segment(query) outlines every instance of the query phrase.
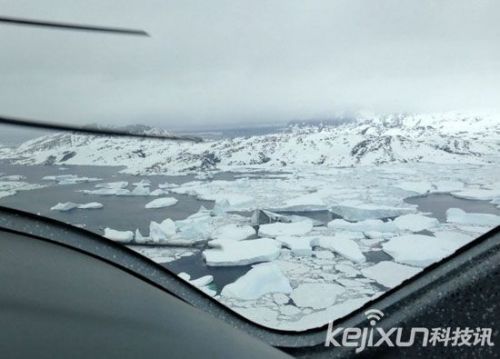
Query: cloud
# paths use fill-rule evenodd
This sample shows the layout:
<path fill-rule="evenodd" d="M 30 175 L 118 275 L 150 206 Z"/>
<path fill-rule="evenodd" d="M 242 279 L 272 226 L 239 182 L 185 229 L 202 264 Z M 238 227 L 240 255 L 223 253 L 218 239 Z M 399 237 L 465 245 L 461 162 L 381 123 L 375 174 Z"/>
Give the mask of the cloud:
<path fill-rule="evenodd" d="M 344 111 L 370 110 L 380 112 L 416 111 L 420 112 L 499 107 L 500 93 L 500 24 L 496 16 L 500 11 L 500 2 L 493 0 L 462 0 L 420 1 L 398 0 L 362 1 L 358 0 L 318 1 L 134 1 L 89 1 L 73 2 L 54 0 L 49 7 L 39 1 L 1 1 L 4 15 L 96 24 L 142 28 L 151 33 L 151 38 L 126 37 L 19 27 L 0 24 L 0 113 L 70 123 L 98 122 L 123 124 L 140 122 L 172 128 L 222 126 L 232 124 L 268 123 L 307 118 L 325 118 Z"/>

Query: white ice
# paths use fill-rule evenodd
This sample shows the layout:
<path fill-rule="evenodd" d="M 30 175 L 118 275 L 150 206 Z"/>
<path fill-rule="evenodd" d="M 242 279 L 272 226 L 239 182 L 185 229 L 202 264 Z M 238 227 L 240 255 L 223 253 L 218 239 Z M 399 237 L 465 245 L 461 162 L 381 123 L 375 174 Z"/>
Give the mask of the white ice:
<path fill-rule="evenodd" d="M 463 224 L 470 225 L 476 225 L 492 227 L 500 225 L 500 216 L 492 214 L 478 213 L 468 213 L 458 208 L 451 208 L 446 211 L 447 218 L 447 222 Z"/>
<path fill-rule="evenodd" d="M 116 230 L 109 228 L 105 228 L 104 231 L 104 237 L 118 242 L 127 243 L 131 242 L 134 238 L 134 233 L 131 231 L 122 231 Z"/>
<path fill-rule="evenodd" d="M 294 303 L 299 307 L 304 308 L 323 309 L 332 306 L 337 301 L 337 296 L 345 292 L 345 288 L 337 284 L 321 283 L 303 283 L 293 290 L 290 296 Z"/>
<path fill-rule="evenodd" d="M 392 288 L 398 285 L 405 280 L 413 276 L 422 270 L 421 268 L 418 268 L 389 261 L 382 261 L 372 266 L 365 268 L 361 269 L 362 274 L 366 277 L 372 279 L 376 281 L 385 287 Z"/>
<path fill-rule="evenodd" d="M 267 238 L 260 238 L 255 240 L 235 241 L 224 241 L 221 248 L 208 249 L 204 250 L 202 254 L 208 266 L 221 266 L 244 265 L 267 261 L 271 261 L 275 259 L 279 256 L 281 245 L 273 239 Z"/>
<path fill-rule="evenodd" d="M 288 236 L 293 235 L 297 236 L 304 235 L 311 231 L 313 227 L 313 221 L 308 219 L 299 222 L 287 223 L 274 223 L 261 225 L 259 228 L 259 236 L 266 237 Z"/>
<path fill-rule="evenodd" d="M 356 200 L 348 200 L 332 206 L 331 211 L 349 221 L 360 221 L 368 219 L 377 219 L 400 216 L 404 214 L 413 213 L 417 210 L 413 207 L 399 207 L 368 203 Z"/>
<path fill-rule="evenodd" d="M 312 256 L 311 238 L 306 237 L 284 236 L 279 236 L 275 239 L 281 243 L 292 251 L 293 255 L 298 256 Z"/>
<path fill-rule="evenodd" d="M 359 263 L 363 263 L 366 259 L 359 247 L 357 243 L 353 240 L 339 234 L 340 235 L 328 236 L 321 236 L 313 240 L 312 244 L 323 248 L 331 250 L 352 261 Z"/>
<path fill-rule="evenodd" d="M 227 224 L 217 228 L 216 230 L 212 232 L 211 237 L 215 240 L 231 240 L 238 241 L 247 239 L 253 236 L 255 236 L 256 232 L 252 226 L 248 225 Z"/>
<path fill-rule="evenodd" d="M 246 274 L 239 278 L 234 282 L 225 286 L 221 293 L 222 296 L 246 300 L 256 299 L 268 293 L 282 293 L 289 294 L 292 290 L 288 279 L 283 274 L 277 265 L 273 263 L 261 263 L 263 264 L 254 265 Z"/>
<path fill-rule="evenodd" d="M 441 241 L 437 238 L 425 235 L 411 234 L 413 235 L 404 235 L 392 238 L 387 242 L 383 243 L 382 247 L 385 252 L 393 257 L 397 262 L 420 267 L 425 267 L 447 256 L 453 252 L 453 248 L 446 242 Z"/>
<path fill-rule="evenodd" d="M 417 232 L 429 229 L 438 226 L 440 222 L 436 218 L 432 218 L 428 217 L 418 214 L 408 214 L 396 218 L 393 222 L 397 227 L 397 228 L 401 230 L 405 230 L 415 232 Z"/>
<path fill-rule="evenodd" d="M 174 205 L 179 201 L 175 198 L 171 197 L 165 197 L 163 198 L 159 198 L 149 202 L 145 206 L 146 209 L 153 209 L 167 207 Z"/>
<path fill-rule="evenodd" d="M 396 232 L 399 230 L 394 223 L 390 221 L 384 222 L 379 219 L 368 219 L 363 221 L 353 222 L 349 222 L 342 219 L 335 219 L 328 223 L 328 227 L 335 230 L 346 230 L 356 232 L 366 232 L 370 231 L 383 232 Z"/>

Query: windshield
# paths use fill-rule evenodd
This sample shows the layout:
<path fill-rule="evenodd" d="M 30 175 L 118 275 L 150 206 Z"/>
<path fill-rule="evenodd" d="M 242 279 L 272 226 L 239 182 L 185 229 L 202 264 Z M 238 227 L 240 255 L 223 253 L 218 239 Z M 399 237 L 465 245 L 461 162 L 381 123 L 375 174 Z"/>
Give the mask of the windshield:
<path fill-rule="evenodd" d="M 417 36 L 407 43 L 390 28 L 373 23 L 388 15 L 347 6 L 330 8 L 327 4 L 304 13 L 290 6 L 284 15 L 294 24 L 282 29 L 266 18 L 246 31 L 237 25 L 248 13 L 231 7 L 232 21 L 214 11 L 202 21 L 196 6 L 164 8 L 171 22 L 151 17 L 151 38 L 146 40 L 1 26 L 0 35 L 8 48 L 0 57 L 0 113 L 155 136 L 186 135 L 201 137 L 203 142 L 136 138 L 55 131 L 0 125 L 0 205 L 51 217 L 88 230 L 127 246 L 170 270 L 190 284 L 250 320 L 270 328 L 297 331 L 316 328 L 352 312 L 500 224 L 500 109 L 495 109 L 499 87 L 491 79 L 498 79 L 500 58 L 493 33 L 489 6 L 479 6 L 470 16 L 482 20 L 471 24 L 443 18 L 454 6 L 399 9 Z M 347 16 L 335 13 L 338 9 L 365 19 L 368 28 L 351 35 Z M 443 21 L 444 34 L 420 33 L 416 29 L 436 27 L 435 21 Z M 368 34 L 385 46 L 383 51 L 361 40 Z M 431 60 L 417 56 L 419 49 L 443 55 Z M 458 53 L 450 67 L 443 46 Z M 90 24 L 96 16 L 77 16 L 73 18 Z M 204 23 L 182 21 L 189 13 Z M 337 34 L 326 44 L 323 32 Z M 333 26 L 327 13 L 342 22 Z M 21 9 L 12 4 L 11 14 L 20 14 Z M 284 45 L 283 37 L 300 45 Z M 339 48 L 347 51 L 335 61 Z M 351 45 L 343 36 L 364 46 Z M 443 16 L 427 18 L 432 11 Z M 467 72 L 473 62 L 477 71 Z M 229 57 L 228 42 L 234 54 Z"/>

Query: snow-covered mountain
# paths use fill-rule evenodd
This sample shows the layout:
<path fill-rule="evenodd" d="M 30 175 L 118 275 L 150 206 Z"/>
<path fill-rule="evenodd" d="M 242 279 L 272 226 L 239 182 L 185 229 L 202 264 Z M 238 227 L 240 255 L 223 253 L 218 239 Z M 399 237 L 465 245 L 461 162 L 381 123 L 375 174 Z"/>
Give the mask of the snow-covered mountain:
<path fill-rule="evenodd" d="M 177 142 L 149 139 L 137 139 L 60 133 L 28 141 L 2 156 L 13 158 L 22 163 L 37 164 L 124 165 L 131 173 L 154 173 L 177 172 L 202 169 L 219 169 L 224 170 L 248 167 L 263 169 L 294 169 L 312 166 L 338 166 L 375 165 L 394 162 L 469 163 L 486 163 L 500 153 L 500 116 L 492 114 L 474 115 L 454 112 L 441 114 L 373 116 L 335 125 L 293 125 L 279 133 L 256 136 L 208 141 L 201 143 Z"/>

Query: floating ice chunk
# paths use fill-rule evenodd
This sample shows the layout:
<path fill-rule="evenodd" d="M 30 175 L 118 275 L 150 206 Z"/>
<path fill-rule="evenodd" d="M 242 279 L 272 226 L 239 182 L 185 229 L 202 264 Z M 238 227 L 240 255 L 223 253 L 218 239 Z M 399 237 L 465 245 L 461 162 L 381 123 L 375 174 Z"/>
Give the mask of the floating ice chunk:
<path fill-rule="evenodd" d="M 180 272 L 179 274 L 178 272 L 178 277 L 179 277 L 185 281 L 189 281 L 190 279 L 190 275 L 188 273 L 184 272 Z"/>
<path fill-rule="evenodd" d="M 474 213 L 468 213 L 458 208 L 451 208 L 446 211 L 447 218 L 447 222 L 463 224 L 470 225 L 477 225 L 494 227 L 495 226 L 500 225 L 500 216 L 492 214 Z"/>
<path fill-rule="evenodd" d="M 486 200 L 490 201 L 500 196 L 500 189 L 483 189 L 467 188 L 460 191 L 453 192 L 451 193 L 454 197 L 473 200 Z"/>
<path fill-rule="evenodd" d="M 314 244 L 323 248 L 329 249 L 352 261 L 359 263 L 363 263 L 366 259 L 359 247 L 357 243 L 351 239 L 345 238 L 339 235 L 334 236 L 327 236 L 319 237 L 314 240 Z"/>
<path fill-rule="evenodd" d="M 254 228 L 248 225 L 229 224 L 220 227 L 215 230 L 211 235 L 212 238 L 218 240 L 233 240 L 238 241 L 247 239 L 253 236 L 255 236 L 256 232 Z"/>
<path fill-rule="evenodd" d="M 362 203 L 364 202 L 353 200 L 348 201 L 332 206 L 331 211 L 347 220 L 358 221 L 368 219 L 376 219 L 394 217 L 405 214 L 417 212 L 414 207 L 399 207 Z"/>
<path fill-rule="evenodd" d="M 306 234 L 313 229 L 313 222 L 310 220 L 302 220 L 304 221 L 289 223 L 274 223 L 262 225 L 259 228 L 259 235 L 265 237 L 289 236 L 292 235 L 298 236 Z"/>
<path fill-rule="evenodd" d="M 418 214 L 407 214 L 397 218 L 392 222 L 401 230 L 408 230 L 413 232 L 417 232 L 432 228 L 438 226 L 440 222 L 436 218 L 432 218 L 428 217 Z"/>
<path fill-rule="evenodd" d="M 199 278 L 192 280 L 190 280 L 190 284 L 191 284 L 196 287 L 198 287 L 200 288 L 208 285 L 212 283 L 214 279 L 212 275 L 206 275 Z"/>
<path fill-rule="evenodd" d="M 277 241 L 282 243 L 285 247 L 289 248 L 295 256 L 312 256 L 311 238 L 305 237 L 283 236 L 279 236 L 275 238 Z"/>
<path fill-rule="evenodd" d="M 146 209 L 153 209 L 167 207 L 174 205 L 179 201 L 175 198 L 171 197 L 165 197 L 163 198 L 159 198 L 149 202 L 145 206 Z"/>
<path fill-rule="evenodd" d="M 213 210 L 212 208 L 212 213 L 217 216 L 221 216 L 225 214 L 230 208 L 230 205 L 228 201 L 227 200 L 223 200 L 221 201 L 217 201 L 214 205 Z"/>
<path fill-rule="evenodd" d="M 345 288 L 337 284 L 317 283 L 303 283 L 293 290 L 290 296 L 294 303 L 299 307 L 303 308 L 307 307 L 315 309 L 323 309 L 332 306 L 337 301 L 337 296 L 342 294 L 345 292 Z"/>
<path fill-rule="evenodd" d="M 128 182 L 126 181 L 118 181 L 116 182 L 100 183 L 95 185 L 96 188 L 109 188 L 107 189 L 116 188 L 120 188 L 122 189 L 127 187 L 128 186 Z"/>
<path fill-rule="evenodd" d="M 428 193 L 432 191 L 433 187 L 431 183 L 426 181 L 414 182 L 405 181 L 398 184 L 395 186 L 406 191 L 415 193 L 421 195 Z"/>
<path fill-rule="evenodd" d="M 245 300 L 252 300 L 260 298 L 262 295 L 270 293 L 282 293 L 289 294 L 292 290 L 288 279 L 283 274 L 277 265 L 273 263 L 265 263 L 256 265 L 245 274 L 234 282 L 225 286 L 220 295 L 227 297 Z"/>
<path fill-rule="evenodd" d="M 70 202 L 65 202 L 63 203 L 59 202 L 54 206 L 50 208 L 50 210 L 57 211 L 68 211 L 73 209 L 77 207 L 78 206 L 76 203 Z"/>
<path fill-rule="evenodd" d="M 116 188 L 100 188 L 96 190 L 81 190 L 80 192 L 84 193 L 85 194 L 91 194 L 96 195 L 109 196 L 113 195 L 120 196 L 130 195 L 130 191 L 128 189 Z"/>
<path fill-rule="evenodd" d="M 134 233 L 131 231 L 122 231 L 116 230 L 109 228 L 105 228 L 104 231 L 104 237 L 105 237 L 111 240 L 118 241 L 116 242 L 128 243 L 132 241 L 134 237 Z"/>
<path fill-rule="evenodd" d="M 136 186 L 130 193 L 130 195 L 137 196 L 149 196 L 150 194 L 150 190 L 148 186 L 146 185 L 136 185 Z"/>
<path fill-rule="evenodd" d="M 138 244 L 142 244 L 146 243 L 151 239 L 143 236 L 139 229 L 136 229 L 134 237 L 134 241 Z"/>
<path fill-rule="evenodd" d="M 202 254 L 208 266 L 221 266 L 244 265 L 273 260 L 279 256 L 281 245 L 272 239 L 268 238 L 260 238 L 260 239 L 240 241 L 224 241 L 221 248 L 211 249 L 204 250 Z"/>
<path fill-rule="evenodd" d="M 59 184 L 64 185 L 68 185 L 82 183 L 98 181 L 102 180 L 99 178 L 83 177 L 79 177 L 76 175 L 67 174 L 69 175 L 64 175 L 46 176 L 42 178 L 42 180 L 53 181 L 57 182 Z"/>
<path fill-rule="evenodd" d="M 339 230 L 345 230 L 357 232 L 377 231 L 378 232 L 396 232 L 399 230 L 394 223 L 390 221 L 388 222 L 384 222 L 378 219 L 370 219 L 362 221 L 356 222 L 349 222 L 342 219 L 335 219 L 328 223 L 328 227 L 332 229 Z"/>
<path fill-rule="evenodd" d="M 442 230 L 444 231 L 439 231 L 433 232 L 433 235 L 439 239 L 439 240 L 444 242 L 448 242 L 450 248 L 455 250 L 465 245 L 475 239 L 475 236 L 465 234 L 460 232 Z"/>
<path fill-rule="evenodd" d="M 302 210 L 312 210 L 327 209 L 325 202 L 322 195 L 318 193 L 310 193 L 286 201 L 283 208 L 289 209 Z"/>
<path fill-rule="evenodd" d="M 150 221 L 150 237 L 152 241 L 160 243 L 165 242 L 170 238 L 174 236 L 176 232 L 176 224 L 170 219 L 166 219 L 160 223 L 160 224 L 154 221 Z"/>
<path fill-rule="evenodd" d="M 79 209 L 98 209 L 103 208 L 103 204 L 98 202 L 88 202 L 90 203 L 78 204 L 77 207 Z"/>
<path fill-rule="evenodd" d="M 394 237 L 387 242 L 382 244 L 383 250 L 394 258 L 397 262 L 420 267 L 425 267 L 447 256 L 453 252 L 453 250 L 448 243 L 445 243 L 437 238 L 425 235 L 402 235 L 404 236 Z"/>
<path fill-rule="evenodd" d="M 415 275 L 422 270 L 418 268 L 396 263 L 389 261 L 382 261 L 370 267 L 365 268 L 360 270 L 365 277 L 372 279 L 376 281 L 385 287 L 392 288 L 398 285 L 405 280 Z"/>

